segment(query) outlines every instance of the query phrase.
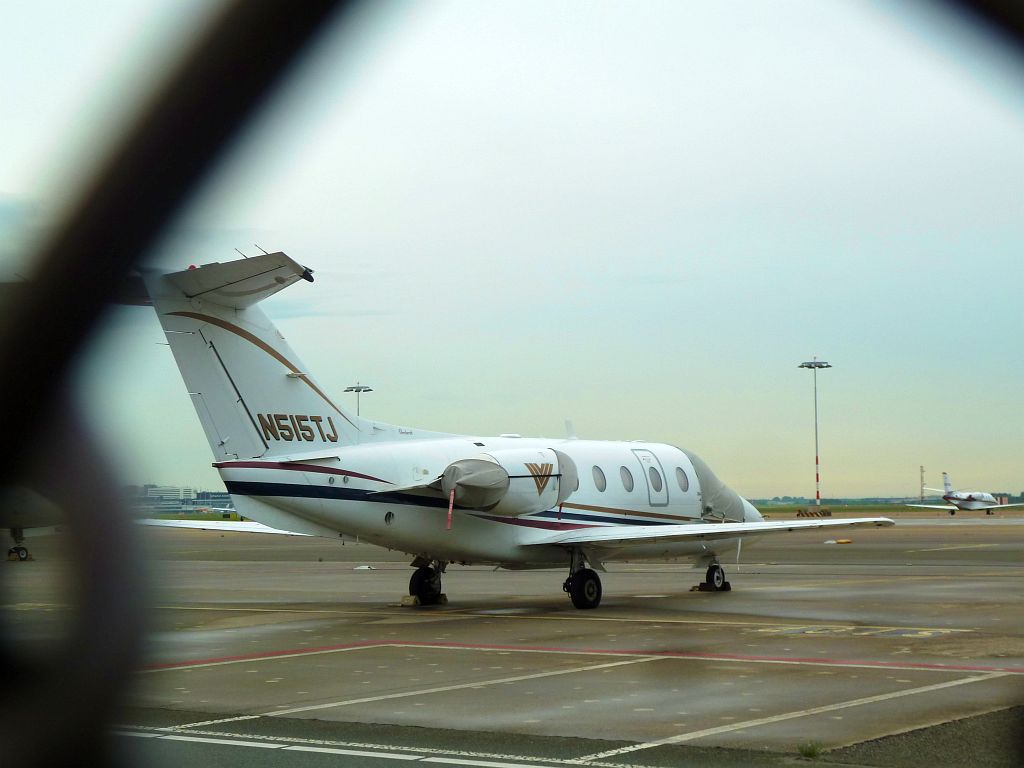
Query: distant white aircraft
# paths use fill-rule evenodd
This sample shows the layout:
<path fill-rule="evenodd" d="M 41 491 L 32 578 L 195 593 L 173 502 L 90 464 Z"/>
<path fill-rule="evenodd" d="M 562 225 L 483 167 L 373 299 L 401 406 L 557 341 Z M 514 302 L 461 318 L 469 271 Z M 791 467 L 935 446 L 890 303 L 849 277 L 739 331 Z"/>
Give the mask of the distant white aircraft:
<path fill-rule="evenodd" d="M 349 536 L 412 555 L 411 603 L 432 604 L 441 599 L 441 575 L 450 564 L 492 564 L 506 569 L 569 568 L 563 587 L 577 608 L 597 608 L 603 585 L 595 571 L 611 560 L 689 558 L 706 569 L 706 589 L 729 589 L 719 556 L 738 549 L 743 538 L 807 529 L 893 525 L 888 518 L 765 522 L 754 506 L 725 485 L 696 454 L 659 443 L 465 436 L 427 431 L 361 418 L 335 403 L 314 379 L 257 303 L 300 279 L 312 282 L 312 272 L 280 252 L 166 274 L 150 272 L 142 276 L 213 452 L 216 466 L 239 514 L 275 530 L 334 538 Z M 343 334 L 331 341 L 335 355 L 347 354 Z M 458 341 L 438 339 L 437 361 L 443 365 L 444 344 Z M 494 352 L 481 348 L 483 362 Z"/>
<path fill-rule="evenodd" d="M 961 510 L 965 511 L 986 510 L 987 514 L 991 514 L 991 510 L 1019 506 L 1024 506 L 1022 503 L 1006 504 L 1000 504 L 991 493 L 979 491 L 954 490 L 948 474 L 944 471 L 942 474 L 944 485 L 943 489 L 925 487 L 926 490 L 942 493 L 942 499 L 949 503 L 942 505 L 918 504 L 906 504 L 910 507 L 946 510 L 952 515 Z"/>
<path fill-rule="evenodd" d="M 49 529 L 65 523 L 64 516 L 58 507 L 41 496 L 25 488 L 13 487 L 4 491 L 0 505 L 0 529 L 7 529 L 11 544 L 7 554 L 9 560 L 25 561 L 30 559 L 29 549 L 24 545 L 27 532 L 38 533 L 40 529 Z"/>

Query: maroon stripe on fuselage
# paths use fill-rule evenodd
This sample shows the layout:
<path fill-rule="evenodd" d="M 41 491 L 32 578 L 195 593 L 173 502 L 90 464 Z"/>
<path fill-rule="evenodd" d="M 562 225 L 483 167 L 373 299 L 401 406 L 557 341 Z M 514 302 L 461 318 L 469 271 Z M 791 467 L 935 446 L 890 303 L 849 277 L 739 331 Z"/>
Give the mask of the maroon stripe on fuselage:
<path fill-rule="evenodd" d="M 219 469 L 224 468 L 244 468 L 275 469 L 316 473 L 339 475 L 358 478 L 388 484 L 394 484 L 389 481 L 353 471 L 308 464 L 281 462 L 236 461 L 232 462 L 214 462 L 212 466 Z"/>

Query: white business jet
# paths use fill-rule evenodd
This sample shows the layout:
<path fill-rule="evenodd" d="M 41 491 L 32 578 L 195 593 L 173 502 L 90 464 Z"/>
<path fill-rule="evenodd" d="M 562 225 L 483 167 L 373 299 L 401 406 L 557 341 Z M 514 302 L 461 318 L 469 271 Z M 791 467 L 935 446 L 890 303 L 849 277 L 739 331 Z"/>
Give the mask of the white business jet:
<path fill-rule="evenodd" d="M 300 280 L 313 281 L 311 271 L 280 252 L 166 274 L 148 272 L 142 276 L 213 452 L 216 466 L 238 512 L 270 529 L 333 538 L 354 537 L 413 556 L 408 602 L 427 605 L 442 600 L 441 576 L 450 564 L 492 564 L 506 569 L 569 568 L 563 587 L 576 608 L 596 608 L 603 591 L 596 571 L 612 560 L 689 558 L 707 568 L 705 589 L 729 589 L 719 556 L 736 550 L 743 538 L 812 528 L 893 525 L 888 518 L 765 522 L 753 505 L 729 488 L 694 453 L 659 443 L 466 436 L 425 431 L 361 418 L 336 404 L 313 377 L 256 303 Z"/>
<path fill-rule="evenodd" d="M 8 560 L 26 561 L 32 558 L 25 544 L 25 538 L 47 532 L 65 523 L 64 516 L 58 507 L 41 496 L 25 488 L 19 487 L 12 487 L 4 490 L 0 497 L 0 529 L 6 529 L 11 543 L 7 553 Z"/>
<path fill-rule="evenodd" d="M 948 474 L 944 471 L 942 474 L 944 489 L 929 488 L 925 487 L 925 490 L 935 491 L 943 494 L 942 499 L 948 503 L 942 505 L 922 504 L 906 504 L 910 507 L 946 510 L 953 516 L 958 511 L 986 510 L 986 514 L 992 514 L 992 509 L 1000 509 L 1009 507 L 1024 506 L 1022 503 L 1006 504 L 1001 504 L 991 493 L 980 491 L 954 490 Z"/>

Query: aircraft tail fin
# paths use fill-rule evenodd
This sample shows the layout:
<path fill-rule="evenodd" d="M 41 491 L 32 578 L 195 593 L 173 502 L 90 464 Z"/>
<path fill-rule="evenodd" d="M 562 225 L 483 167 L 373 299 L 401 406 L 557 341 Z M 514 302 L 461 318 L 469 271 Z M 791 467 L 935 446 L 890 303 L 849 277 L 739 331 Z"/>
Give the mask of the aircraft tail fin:
<path fill-rule="evenodd" d="M 944 490 L 946 494 L 953 492 L 953 487 L 949 477 L 948 473 L 942 472 Z"/>
<path fill-rule="evenodd" d="M 279 252 L 223 263 L 213 263 L 170 274 L 150 272 L 143 275 L 146 291 L 157 313 L 215 458 L 220 461 L 277 457 L 323 450 L 357 442 L 366 424 L 334 403 L 318 386 L 273 323 L 256 304 L 300 280 L 312 281 L 312 271 Z"/>

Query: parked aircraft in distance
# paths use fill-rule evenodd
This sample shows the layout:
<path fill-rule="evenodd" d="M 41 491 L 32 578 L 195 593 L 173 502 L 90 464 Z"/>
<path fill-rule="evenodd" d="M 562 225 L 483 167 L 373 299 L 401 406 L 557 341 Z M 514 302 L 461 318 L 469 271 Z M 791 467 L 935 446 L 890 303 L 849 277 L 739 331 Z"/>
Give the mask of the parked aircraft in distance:
<path fill-rule="evenodd" d="M 954 490 L 947 472 L 942 473 L 944 485 L 944 489 L 940 489 L 924 487 L 928 490 L 943 493 L 942 498 L 948 503 L 943 505 L 923 504 L 906 504 L 910 507 L 946 510 L 953 516 L 958 511 L 986 510 L 986 514 L 992 514 L 991 510 L 1024 505 L 1023 503 L 1001 504 L 991 493 L 978 491 Z"/>
<path fill-rule="evenodd" d="M 65 523 L 64 516 L 58 507 L 41 496 L 25 488 L 13 487 L 6 490 L 3 495 L 3 502 L 0 506 L 0 529 L 6 529 L 11 543 L 7 553 L 8 560 L 25 561 L 31 558 L 28 548 L 24 544 L 27 530 L 37 534 L 39 529 L 48 529 Z"/>
<path fill-rule="evenodd" d="M 335 538 L 352 537 L 412 555 L 409 602 L 428 605 L 442 599 L 441 576 L 450 564 L 491 564 L 507 569 L 568 568 L 563 587 L 577 608 L 597 608 L 603 587 L 596 572 L 612 559 L 689 559 L 706 568 L 706 589 L 729 589 L 720 558 L 749 537 L 815 528 L 893 525 L 888 518 L 765 521 L 754 506 L 721 482 L 698 456 L 665 443 L 464 436 L 376 422 L 347 411 L 327 395 L 256 303 L 301 279 L 312 282 L 312 272 L 281 252 L 170 273 L 145 272 L 143 279 L 214 455 L 216 466 L 239 514 L 277 530 Z"/>

